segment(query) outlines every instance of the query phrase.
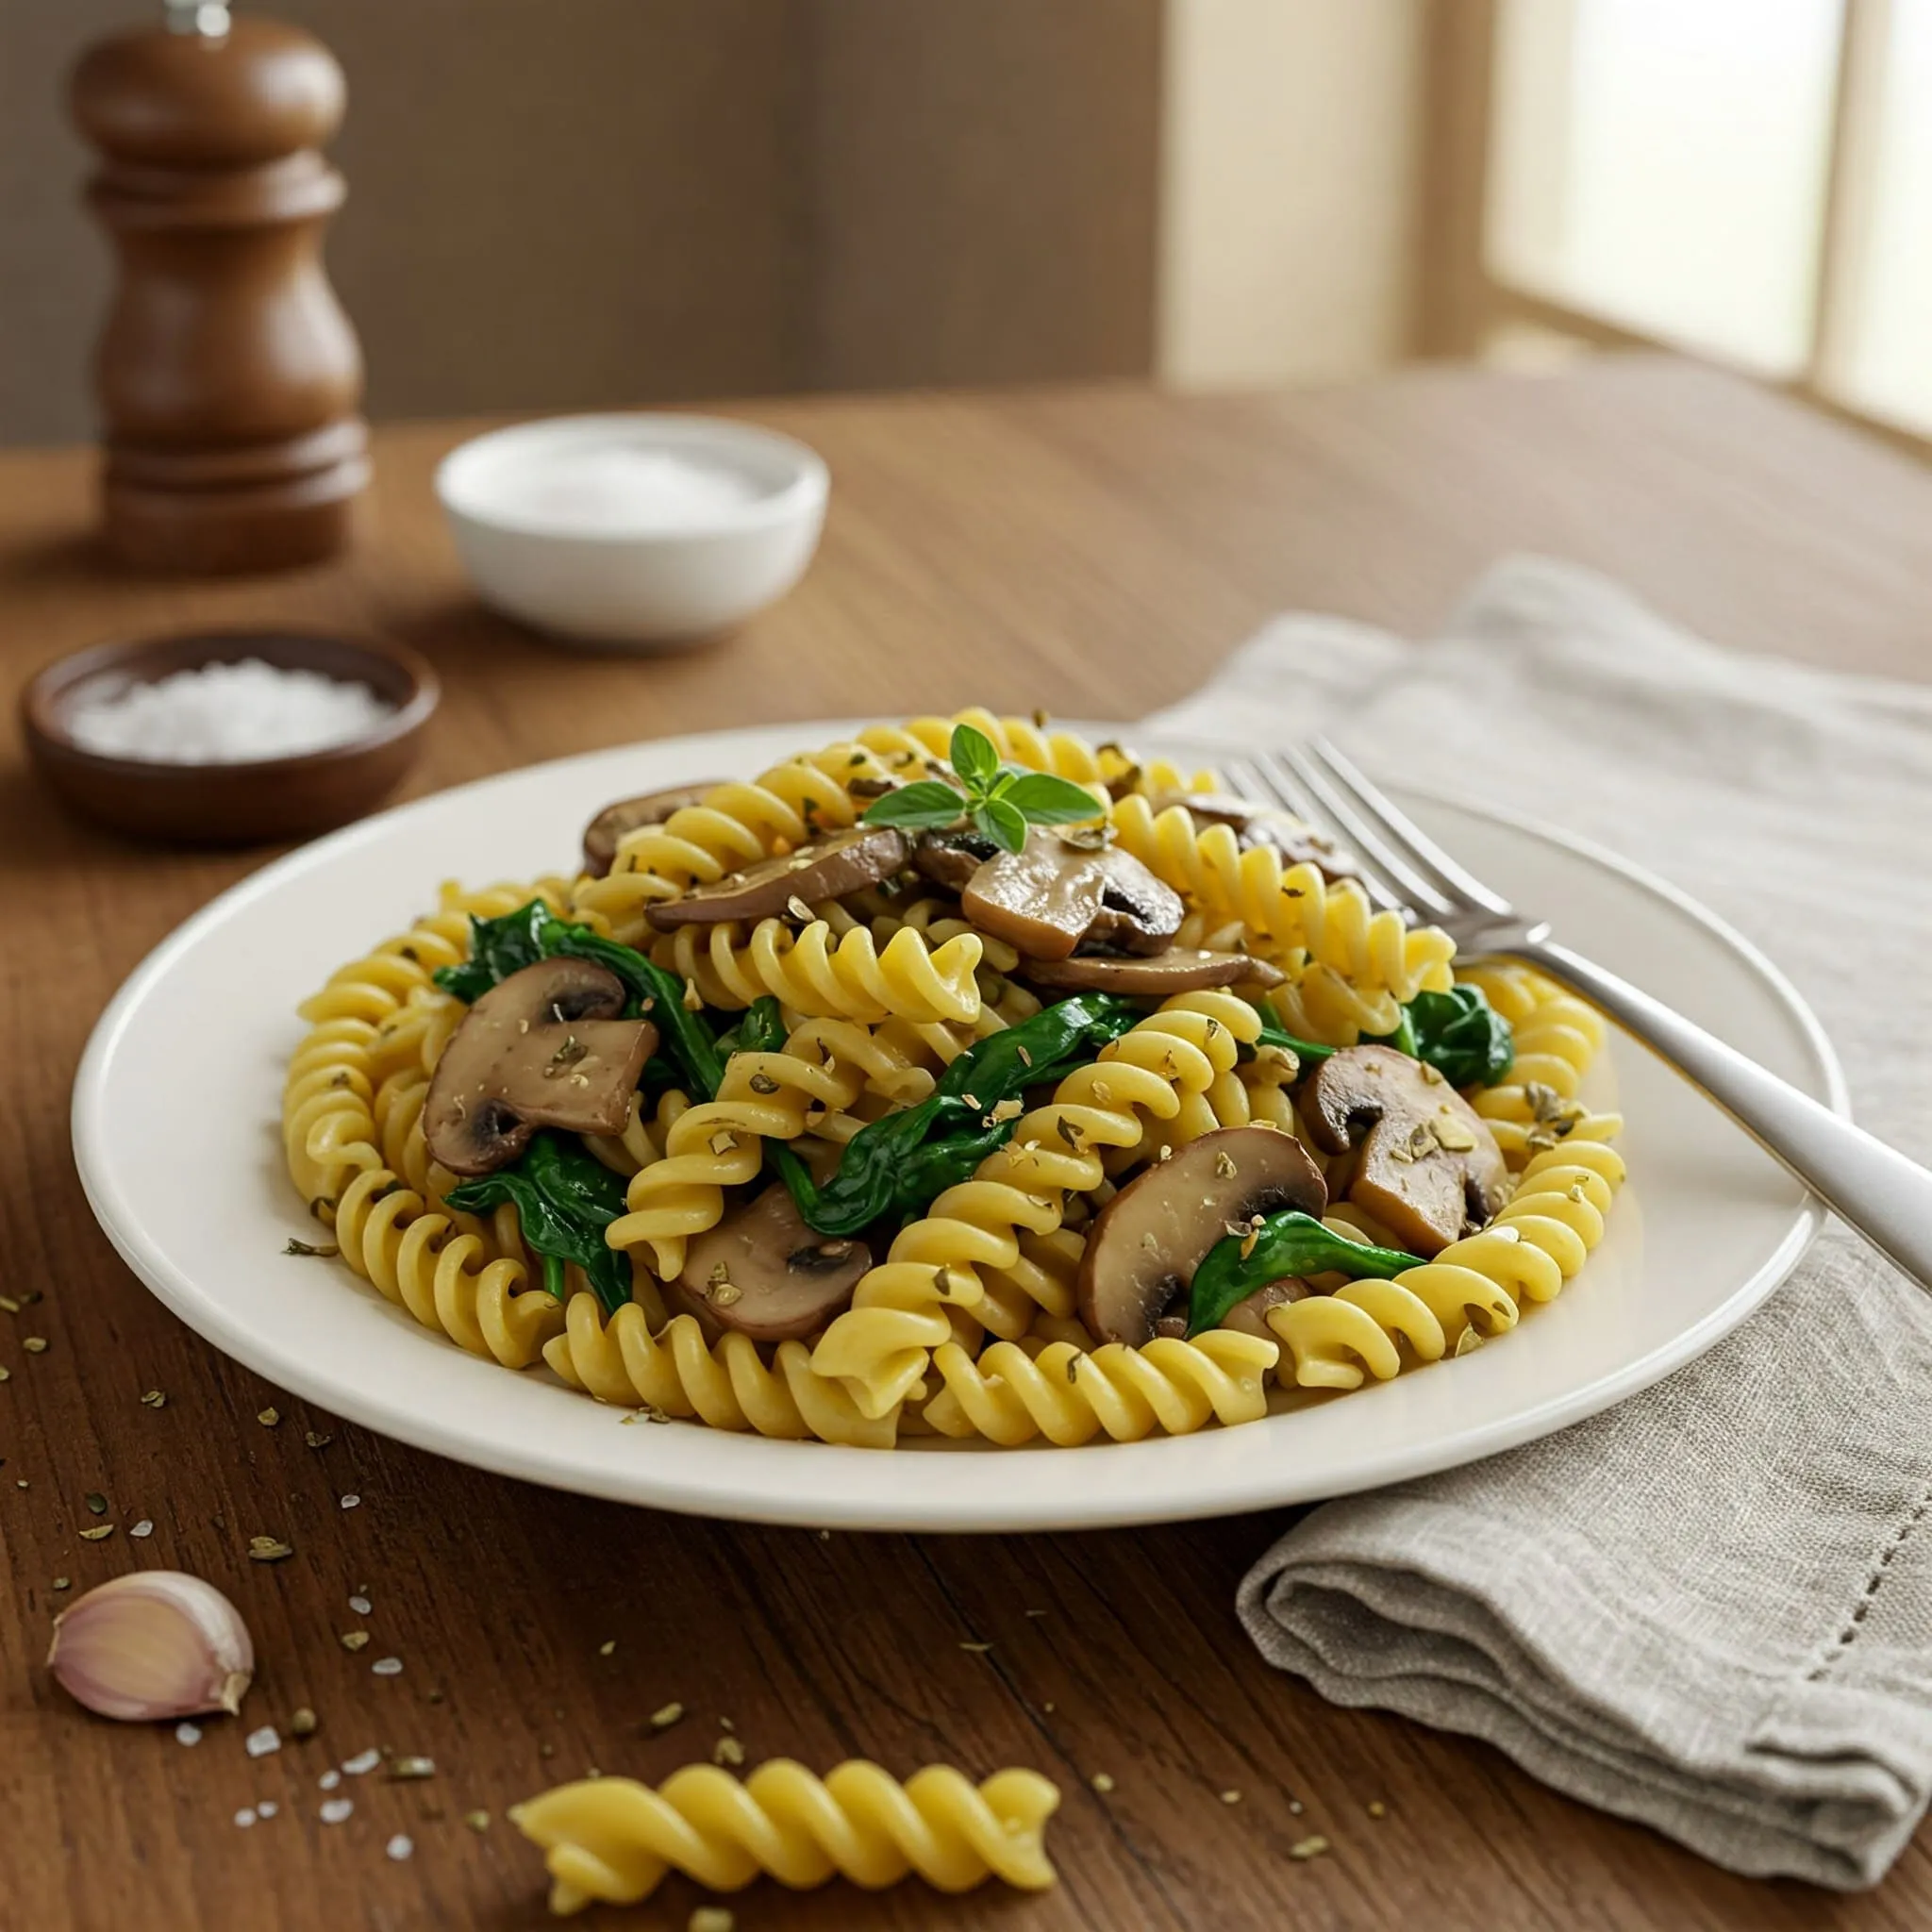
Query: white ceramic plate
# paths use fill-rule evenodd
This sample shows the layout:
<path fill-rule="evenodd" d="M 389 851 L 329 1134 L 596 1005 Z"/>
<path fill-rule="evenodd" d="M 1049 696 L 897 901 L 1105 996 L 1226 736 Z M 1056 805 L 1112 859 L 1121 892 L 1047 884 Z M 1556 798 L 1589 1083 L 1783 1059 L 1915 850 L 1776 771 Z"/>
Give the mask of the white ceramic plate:
<path fill-rule="evenodd" d="M 1800 1257 L 1821 1218 L 1799 1187 L 1659 1061 L 1626 1039 L 1591 1074 L 1588 1098 L 1623 1107 L 1631 1180 L 1585 1274 L 1495 1346 L 1238 1429 L 1074 1450 L 924 1444 L 893 1454 L 763 1440 L 686 1424 L 640 1429 L 537 1370 L 515 1375 L 423 1329 L 339 1263 L 283 1258 L 284 1240 L 313 1230 L 281 1164 L 277 1113 L 285 1059 L 303 1033 L 292 1009 L 341 963 L 409 923 L 442 879 L 525 879 L 567 864 L 587 816 L 611 798 L 716 774 L 751 774 L 839 730 L 808 724 L 714 734 L 572 758 L 446 792 L 364 822 L 278 860 L 212 903 L 160 946 L 129 979 L 97 1025 L 76 1080 L 73 1126 L 77 1162 L 94 1213 L 127 1263 L 171 1308 L 212 1343 L 279 1385 L 344 1417 L 466 1463 L 583 1493 L 712 1516 L 861 1529 L 1023 1530 L 1187 1519 L 1335 1495 L 1469 1461 L 1565 1426 L 1641 1389 L 1713 1344 L 1766 1296 Z M 1623 972 L 1841 1111 L 1843 1085 L 1828 1043 L 1792 989 L 1762 957 L 1684 896 L 1605 854 L 1440 801 L 1413 800 L 1420 820 L 1484 878 L 1553 919 L 1565 941 Z"/>

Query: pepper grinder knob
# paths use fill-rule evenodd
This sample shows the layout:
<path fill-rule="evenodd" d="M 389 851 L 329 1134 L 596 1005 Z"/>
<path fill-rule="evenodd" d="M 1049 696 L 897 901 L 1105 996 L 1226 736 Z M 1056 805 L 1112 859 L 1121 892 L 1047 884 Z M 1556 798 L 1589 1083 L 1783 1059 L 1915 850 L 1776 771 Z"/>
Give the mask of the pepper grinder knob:
<path fill-rule="evenodd" d="M 222 0 L 170 6 L 165 24 L 112 36 L 85 52 L 72 77 L 72 108 L 81 131 L 103 157 L 86 197 L 116 246 L 119 280 L 95 360 L 95 391 L 104 424 L 103 508 L 107 541 L 121 557 L 143 568 L 220 573 L 275 569 L 317 560 L 341 548 L 369 473 L 359 347 L 321 266 L 322 231 L 344 197 L 344 182 L 320 150 L 340 125 L 346 95 L 341 69 L 324 44 L 298 27 L 253 15 L 231 19 Z"/>

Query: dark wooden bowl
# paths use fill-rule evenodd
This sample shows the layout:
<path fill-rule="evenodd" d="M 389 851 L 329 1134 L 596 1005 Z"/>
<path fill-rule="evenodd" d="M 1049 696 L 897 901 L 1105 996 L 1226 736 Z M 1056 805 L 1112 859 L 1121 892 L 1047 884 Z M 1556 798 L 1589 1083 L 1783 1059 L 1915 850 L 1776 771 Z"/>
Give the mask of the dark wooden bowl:
<path fill-rule="evenodd" d="M 305 837 L 337 826 L 371 809 L 398 783 L 414 758 L 441 692 L 436 674 L 420 655 L 401 645 L 293 631 L 241 629 L 164 637 L 102 645 L 62 658 L 37 675 L 21 695 L 20 716 L 29 754 L 45 781 L 76 811 L 141 838 L 232 846 Z M 65 698 L 78 684 L 110 672 L 147 683 L 181 670 L 250 658 L 366 684 L 396 708 L 390 719 L 365 736 L 316 752 L 227 764 L 175 764 L 96 754 L 75 743 L 64 720 Z"/>

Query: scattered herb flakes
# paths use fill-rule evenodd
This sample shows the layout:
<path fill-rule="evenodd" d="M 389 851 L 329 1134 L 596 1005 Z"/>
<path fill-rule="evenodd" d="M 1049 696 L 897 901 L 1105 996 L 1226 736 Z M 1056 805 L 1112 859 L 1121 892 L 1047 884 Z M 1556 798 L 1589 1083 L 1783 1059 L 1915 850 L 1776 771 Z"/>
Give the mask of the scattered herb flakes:
<path fill-rule="evenodd" d="M 736 1728 L 735 1723 L 728 1717 L 721 1715 L 717 1721 L 724 1731 L 730 1732 L 735 1732 Z"/>
<path fill-rule="evenodd" d="M 350 1492 L 342 1495 L 340 1499 L 340 1506 L 344 1511 L 358 1507 L 362 1499 L 358 1493 Z"/>
<path fill-rule="evenodd" d="M 338 1256 L 340 1252 L 339 1246 L 331 1243 L 314 1244 L 292 1238 L 287 1241 L 283 1252 L 285 1256 L 300 1257 L 331 1257 Z"/>
<path fill-rule="evenodd" d="M 547 1760 L 555 1757 L 555 1745 L 546 1741 L 539 1744 L 539 1757 Z"/>
<path fill-rule="evenodd" d="M 1028 1608 L 1024 1611 L 1024 1616 L 1030 1619 L 1044 1619 L 1049 1613 L 1046 1609 L 1037 1608 Z"/>
<path fill-rule="evenodd" d="M 1291 1859 L 1305 1861 L 1325 1854 L 1330 1848 L 1329 1840 L 1324 1836 L 1313 1835 L 1297 1841 L 1290 1847 L 1288 1855 Z"/>
<path fill-rule="evenodd" d="M 1291 1815 L 1300 1816 L 1304 1812 L 1304 1807 L 1301 1801 L 1291 1799 L 1288 1804 L 1288 1808 Z"/>
<path fill-rule="evenodd" d="M 257 1422 L 265 1427 L 273 1428 L 278 1425 L 281 1419 L 279 1411 L 274 1407 L 270 1406 L 258 1412 Z"/>
<path fill-rule="evenodd" d="M 63 1592 L 71 1589 L 71 1579 L 65 1576 L 57 1576 L 52 1581 L 51 1589 L 56 1592 Z"/>
<path fill-rule="evenodd" d="M 345 1798 L 331 1798 L 324 1802 L 319 1809 L 319 1817 L 324 1824 L 332 1825 L 346 1821 L 353 1813 L 355 1807 L 352 1800 Z"/>
<path fill-rule="evenodd" d="M 991 1642 L 966 1641 L 958 1645 L 963 1651 L 975 1654 L 986 1654 L 993 1648 Z"/>
<path fill-rule="evenodd" d="M 402 1674 L 404 1667 L 401 1657 L 391 1656 L 376 1659 L 371 1666 L 374 1674 L 384 1677 L 392 1677 Z"/>
<path fill-rule="evenodd" d="M 1219 1793 L 1220 1800 L 1224 1805 L 1232 1806 L 1237 1805 L 1241 1802 L 1242 1794 L 1239 1789 L 1230 1788 Z"/>
<path fill-rule="evenodd" d="M 296 1709 L 290 1718 L 289 1728 L 291 1735 L 298 1739 L 304 1739 L 313 1735 L 319 1727 L 319 1720 L 311 1707 L 304 1707 Z"/>
<path fill-rule="evenodd" d="M 1111 1792 L 1115 1788 L 1115 1781 L 1111 1775 L 1104 1772 L 1097 1772 L 1091 1775 L 1091 1784 L 1095 1791 L 1104 1795 Z"/>
<path fill-rule="evenodd" d="M 600 1657 L 608 1657 L 613 1656 L 616 1646 L 615 1638 L 605 1641 L 599 1645 L 599 1653 Z"/>
<path fill-rule="evenodd" d="M 151 1519 L 142 1519 L 129 1527 L 128 1533 L 131 1538 L 143 1540 L 151 1536 L 156 1525 Z"/>
<path fill-rule="evenodd" d="M 685 1715 L 685 1708 L 681 1702 L 673 1701 L 665 1705 L 652 1714 L 649 1720 L 652 1729 L 664 1730 L 679 1723 Z"/>
<path fill-rule="evenodd" d="M 108 1507 L 108 1499 L 101 1492 L 92 1491 L 87 1493 L 84 1500 L 89 1510 L 96 1516 L 103 1516 L 107 1514 Z"/>
<path fill-rule="evenodd" d="M 357 1652 L 365 1647 L 371 1640 L 370 1634 L 367 1630 L 354 1629 L 341 1634 L 339 1641 L 343 1648 L 351 1652 Z"/>
<path fill-rule="evenodd" d="M 159 1410 L 166 1406 L 167 1398 L 165 1393 L 158 1388 L 143 1392 L 140 1399 L 142 1405 L 155 1410 Z"/>
<path fill-rule="evenodd" d="M 391 1860 L 399 1862 L 407 1860 L 411 1857 L 414 1849 L 412 1840 L 407 1834 L 397 1833 L 388 1840 L 385 1848 L 387 1857 Z"/>
<path fill-rule="evenodd" d="M 22 1346 L 27 1353 L 37 1355 L 44 1353 L 50 1345 L 47 1338 L 41 1336 L 23 1337 Z"/>
<path fill-rule="evenodd" d="M 9 1380 L 11 1372 L 4 1365 L 0 1365 L 0 1384 Z"/>
<path fill-rule="evenodd" d="M 340 1768 L 346 1774 L 358 1777 L 375 1769 L 381 1763 L 381 1753 L 376 1747 L 371 1747 L 344 1761 Z"/>
<path fill-rule="evenodd" d="M 736 1922 L 734 1913 L 728 1908 L 712 1905 L 705 1905 L 694 1907 L 687 1923 L 687 1932 L 735 1932 Z"/>
<path fill-rule="evenodd" d="M 733 1736 L 725 1735 L 719 1738 L 713 1747 L 712 1759 L 713 1764 L 736 1767 L 744 1763 L 745 1752 L 742 1743 Z"/>
<path fill-rule="evenodd" d="M 97 1525 L 78 1532 L 80 1539 L 91 1542 L 104 1541 L 114 1533 L 114 1525 L 109 1524 Z"/>
<path fill-rule="evenodd" d="M 282 1741 L 278 1732 L 274 1725 L 263 1725 L 249 1734 L 244 1740 L 244 1747 L 250 1758 L 258 1758 L 280 1751 Z"/>
<path fill-rule="evenodd" d="M 474 1832 L 480 1835 L 488 1831 L 491 1821 L 490 1811 L 482 1809 L 474 1809 L 463 1814 L 463 1824 Z"/>
<path fill-rule="evenodd" d="M 326 1447 L 333 1440 L 332 1434 L 309 1430 L 305 1434 L 305 1443 L 309 1449 L 318 1451 Z"/>
<path fill-rule="evenodd" d="M 437 1773 L 434 1759 L 425 1756 L 407 1756 L 392 1758 L 386 1774 L 392 1781 L 418 1781 L 433 1778 Z"/>
<path fill-rule="evenodd" d="M 0 1309 L 8 1314 L 17 1314 L 21 1311 L 22 1304 L 17 1300 L 8 1295 L 0 1295 Z"/>
<path fill-rule="evenodd" d="M 250 1538 L 248 1554 L 251 1560 L 262 1563 L 275 1563 L 288 1558 L 293 1555 L 293 1545 L 271 1536 L 258 1535 Z"/>
<path fill-rule="evenodd" d="M 1367 1815 L 1373 1819 L 1381 1820 L 1388 1816 L 1388 1806 L 1381 1800 L 1369 1801 L 1366 1807 Z"/>
<path fill-rule="evenodd" d="M 193 1746 L 200 1742 L 203 1735 L 200 1727 L 190 1722 L 184 1721 L 175 1726 L 175 1737 L 182 1746 Z"/>

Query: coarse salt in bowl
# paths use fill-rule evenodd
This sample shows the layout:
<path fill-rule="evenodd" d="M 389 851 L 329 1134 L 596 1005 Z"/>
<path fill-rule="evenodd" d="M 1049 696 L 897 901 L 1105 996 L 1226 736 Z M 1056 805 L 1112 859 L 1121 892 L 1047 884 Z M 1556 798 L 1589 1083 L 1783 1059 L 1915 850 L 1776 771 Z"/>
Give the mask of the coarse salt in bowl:
<path fill-rule="evenodd" d="M 793 587 L 810 562 L 822 528 L 830 482 L 824 462 L 806 445 L 770 430 L 728 420 L 679 415 L 630 414 L 565 418 L 521 425 L 462 444 L 439 466 L 435 484 L 465 570 L 486 602 L 541 629 L 608 648 L 646 647 L 693 640 L 741 623 Z"/>
<path fill-rule="evenodd" d="M 42 781 L 84 815 L 142 837 L 214 844 L 242 844 L 309 835 L 359 816 L 393 789 L 412 762 L 441 693 L 435 672 L 417 653 L 398 644 L 323 634 L 257 629 L 152 638 L 99 646 L 58 660 L 30 681 L 22 693 L 19 714 L 30 757 Z"/>

